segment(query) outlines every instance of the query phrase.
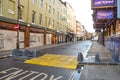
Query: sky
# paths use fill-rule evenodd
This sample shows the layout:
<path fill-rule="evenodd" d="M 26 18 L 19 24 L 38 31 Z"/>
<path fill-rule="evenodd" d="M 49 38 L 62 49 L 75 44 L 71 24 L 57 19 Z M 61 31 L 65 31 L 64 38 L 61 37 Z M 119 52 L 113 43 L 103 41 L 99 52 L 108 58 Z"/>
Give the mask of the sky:
<path fill-rule="evenodd" d="M 95 30 L 93 28 L 92 13 L 91 6 L 91 0 L 63 0 L 61 1 L 65 1 L 69 3 L 70 3 L 70 4 L 75 12 L 76 20 L 79 20 L 77 21 L 81 22 L 81 24 L 85 26 L 86 30 L 89 32 L 95 32 Z"/>

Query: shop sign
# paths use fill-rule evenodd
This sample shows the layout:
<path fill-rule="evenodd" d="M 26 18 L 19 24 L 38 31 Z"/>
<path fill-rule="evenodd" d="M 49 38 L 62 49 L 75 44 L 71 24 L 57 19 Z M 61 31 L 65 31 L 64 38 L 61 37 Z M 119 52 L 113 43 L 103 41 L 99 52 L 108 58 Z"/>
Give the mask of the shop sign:
<path fill-rule="evenodd" d="M 95 32 L 100 33 L 102 31 L 100 30 L 95 30 Z"/>
<path fill-rule="evenodd" d="M 113 18 L 113 11 L 111 10 L 100 10 L 102 11 L 97 11 L 97 19 L 109 19 Z"/>
<path fill-rule="evenodd" d="M 115 0 L 93 0 L 92 5 L 94 7 L 99 7 L 97 8 L 102 7 L 108 7 L 115 6 L 115 2 L 116 4 Z"/>
<path fill-rule="evenodd" d="M 117 0 L 117 17 L 120 18 L 120 0 Z"/>

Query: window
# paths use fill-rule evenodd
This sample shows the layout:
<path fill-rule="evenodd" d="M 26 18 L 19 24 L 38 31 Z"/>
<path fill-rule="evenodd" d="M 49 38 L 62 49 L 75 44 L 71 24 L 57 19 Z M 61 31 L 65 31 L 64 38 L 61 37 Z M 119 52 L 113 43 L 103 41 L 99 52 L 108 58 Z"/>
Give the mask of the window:
<path fill-rule="evenodd" d="M 48 12 L 51 13 L 51 6 L 49 4 Z"/>
<path fill-rule="evenodd" d="M 23 17 L 23 6 L 20 5 L 20 9 L 19 14 L 20 15 L 19 17 L 22 21 Z"/>
<path fill-rule="evenodd" d="M 46 4 L 46 12 L 48 7 L 47 4 L 46 2 Z"/>
<path fill-rule="evenodd" d="M 53 4 L 55 4 L 55 0 L 53 0 Z"/>
<path fill-rule="evenodd" d="M 53 9 L 53 15 L 55 15 L 55 9 Z"/>
<path fill-rule="evenodd" d="M 57 30 L 59 30 L 59 22 L 57 22 Z"/>
<path fill-rule="evenodd" d="M 53 30 L 55 26 L 55 20 L 53 20 Z"/>
<path fill-rule="evenodd" d="M 0 14 L 2 14 L 2 0 L 0 0 Z"/>
<path fill-rule="evenodd" d="M 45 26 L 47 26 L 47 15 L 45 18 Z"/>
<path fill-rule="evenodd" d="M 43 0 L 39 0 L 40 2 L 40 7 L 44 6 L 43 5 Z"/>
<path fill-rule="evenodd" d="M 50 27 L 51 23 L 51 19 L 49 17 L 48 22 L 48 27 Z"/>
<path fill-rule="evenodd" d="M 39 17 L 39 24 L 42 25 L 42 14 L 40 14 Z"/>
<path fill-rule="evenodd" d="M 9 0 L 8 4 L 9 2 L 8 7 L 8 13 L 9 17 L 14 18 L 15 16 L 15 2 L 13 0 Z"/>
<path fill-rule="evenodd" d="M 59 12 L 57 12 L 57 16 L 59 20 Z"/>
<path fill-rule="evenodd" d="M 32 0 L 33 4 L 35 4 L 36 0 Z"/>
<path fill-rule="evenodd" d="M 32 23 L 35 23 L 35 13 L 37 12 L 33 11 L 32 12 Z"/>

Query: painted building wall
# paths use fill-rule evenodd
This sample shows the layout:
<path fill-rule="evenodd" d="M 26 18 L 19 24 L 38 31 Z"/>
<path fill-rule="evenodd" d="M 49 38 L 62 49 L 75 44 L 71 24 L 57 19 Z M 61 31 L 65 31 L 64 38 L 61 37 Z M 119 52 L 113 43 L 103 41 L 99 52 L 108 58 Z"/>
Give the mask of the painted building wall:
<path fill-rule="evenodd" d="M 67 13 L 67 22 L 68 26 L 67 27 L 72 30 L 76 33 L 76 20 L 75 13 L 72 7 L 69 3 L 66 3 Z"/>
<path fill-rule="evenodd" d="M 34 4 L 33 1 L 34 0 L 20 0 L 20 6 L 22 9 L 22 19 L 20 19 L 20 21 L 27 22 L 27 23 L 31 23 L 37 25 L 50 28 L 50 29 L 59 30 L 65 32 L 66 32 L 66 28 L 67 24 L 66 20 L 67 16 L 67 11 L 66 7 L 63 2 L 62 2 L 59 0 L 43 0 L 41 7 L 40 2 L 41 0 L 35 0 Z M 0 15 L 2 15 L 9 18 L 16 19 L 17 21 L 18 9 L 18 0 L 0 0 Z M 33 23 L 32 22 L 32 11 L 35 11 L 35 22 Z M 42 22 L 43 23 L 39 24 L 40 19 L 39 21 L 40 13 L 42 16 Z"/>

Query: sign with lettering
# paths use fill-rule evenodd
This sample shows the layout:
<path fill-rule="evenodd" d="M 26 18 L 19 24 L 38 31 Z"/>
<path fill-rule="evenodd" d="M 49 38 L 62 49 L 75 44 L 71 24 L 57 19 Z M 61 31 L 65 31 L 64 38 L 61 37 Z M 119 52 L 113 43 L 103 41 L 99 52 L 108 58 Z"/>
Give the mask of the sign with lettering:
<path fill-rule="evenodd" d="M 113 11 L 111 10 L 99 10 L 101 11 L 97 11 L 97 19 L 109 19 L 113 18 Z"/>
<path fill-rule="evenodd" d="M 94 7 L 109 7 L 117 5 L 116 4 L 115 0 L 93 0 L 92 5 Z"/>
<path fill-rule="evenodd" d="M 117 17 L 120 18 L 120 0 L 117 0 Z"/>

